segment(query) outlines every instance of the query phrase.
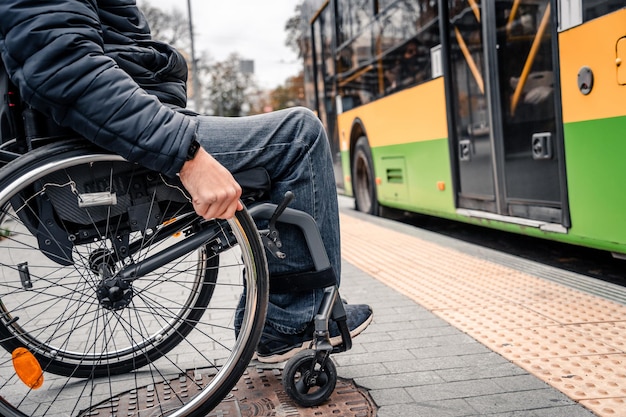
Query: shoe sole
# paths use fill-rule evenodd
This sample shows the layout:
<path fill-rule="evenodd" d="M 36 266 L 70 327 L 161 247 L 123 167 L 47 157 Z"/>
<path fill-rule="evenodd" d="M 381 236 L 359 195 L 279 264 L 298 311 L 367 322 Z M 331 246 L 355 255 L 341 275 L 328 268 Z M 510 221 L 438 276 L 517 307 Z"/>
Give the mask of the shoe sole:
<path fill-rule="evenodd" d="M 307 341 L 302 343 L 302 345 L 293 347 L 292 349 L 282 354 L 274 354 L 266 356 L 263 356 L 257 353 L 257 358 L 258 362 L 268 364 L 275 364 L 285 362 L 298 353 L 309 348 L 311 341 Z"/>
<path fill-rule="evenodd" d="M 287 361 L 301 351 L 308 349 L 312 342 L 313 341 L 307 341 L 302 343 L 302 345 L 293 347 L 291 350 L 281 354 L 275 354 L 266 356 L 262 356 L 257 353 L 257 360 L 262 363 L 270 364 L 279 363 Z M 373 314 L 369 314 L 371 315 L 360 325 L 351 331 L 350 335 L 352 339 L 357 336 L 369 326 L 373 318 Z M 337 346 L 343 342 L 342 337 L 339 335 L 329 339 L 332 346 Z"/>

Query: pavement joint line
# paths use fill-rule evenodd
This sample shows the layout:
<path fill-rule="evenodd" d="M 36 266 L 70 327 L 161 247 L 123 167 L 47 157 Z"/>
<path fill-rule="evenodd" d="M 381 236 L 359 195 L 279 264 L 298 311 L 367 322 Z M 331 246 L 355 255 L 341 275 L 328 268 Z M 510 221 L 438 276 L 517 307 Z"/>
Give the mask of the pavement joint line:
<path fill-rule="evenodd" d="M 600 416 L 626 415 L 626 305 L 592 295 L 559 283 L 540 278 L 530 273 L 469 255 L 458 250 L 370 222 L 341 211 L 342 255 L 343 259 L 412 300 L 489 348 L 555 388 Z"/>

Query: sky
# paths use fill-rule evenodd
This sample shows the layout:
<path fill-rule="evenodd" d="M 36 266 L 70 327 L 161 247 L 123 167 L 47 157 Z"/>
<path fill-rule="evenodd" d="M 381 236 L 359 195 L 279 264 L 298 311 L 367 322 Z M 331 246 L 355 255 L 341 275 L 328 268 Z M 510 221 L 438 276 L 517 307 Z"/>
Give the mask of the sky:
<path fill-rule="evenodd" d="M 264 89 L 272 89 L 283 84 L 287 78 L 297 75 L 302 66 L 295 52 L 285 46 L 286 34 L 284 28 L 287 20 L 295 14 L 296 0 L 230 0 L 226 1 L 206 0 L 191 0 L 192 15 L 196 53 L 198 57 L 205 50 L 213 60 L 222 61 L 235 52 L 245 59 L 254 60 L 255 78 L 259 86 Z M 176 8 L 187 14 L 187 0 L 138 0 L 139 7 L 145 2 L 166 12 Z"/>

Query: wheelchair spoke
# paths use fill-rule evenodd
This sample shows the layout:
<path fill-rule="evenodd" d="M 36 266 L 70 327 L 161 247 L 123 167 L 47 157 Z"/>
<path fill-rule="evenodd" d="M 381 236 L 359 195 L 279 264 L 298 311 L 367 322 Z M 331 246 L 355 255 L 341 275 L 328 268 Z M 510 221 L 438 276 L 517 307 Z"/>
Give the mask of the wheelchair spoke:
<path fill-rule="evenodd" d="M 87 152 L 84 145 L 57 143 L 20 157 L 12 169 L 0 173 L 0 399 L 0 415 L 57 416 L 85 416 L 93 408 L 114 410 L 113 398 L 149 390 L 163 402 L 162 413 L 169 413 L 173 407 L 183 416 L 202 409 L 206 414 L 236 383 L 253 352 L 263 326 L 267 297 L 267 268 L 258 232 L 248 214 L 241 211 L 233 221 L 206 221 L 196 216 L 181 185 L 127 162 L 114 155 Z M 34 390 L 13 365 L 12 353 L 22 348 L 43 371 L 42 387 Z M 199 400 L 193 402 L 171 387 L 184 377 Z M 241 330 L 234 325 L 240 308 L 244 326 Z"/>

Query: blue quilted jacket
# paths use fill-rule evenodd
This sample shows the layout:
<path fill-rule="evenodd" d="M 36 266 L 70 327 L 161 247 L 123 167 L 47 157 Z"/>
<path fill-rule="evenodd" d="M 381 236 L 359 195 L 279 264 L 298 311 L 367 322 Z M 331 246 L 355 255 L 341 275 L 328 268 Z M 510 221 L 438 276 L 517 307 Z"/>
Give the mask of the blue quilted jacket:
<path fill-rule="evenodd" d="M 23 100 L 62 126 L 69 127 L 95 144 L 121 155 L 127 159 L 172 176 L 180 170 L 196 129 L 195 118 L 179 113 L 175 108 L 185 106 L 187 67 L 181 55 L 169 46 L 151 39 L 148 24 L 133 0 L 0 0 L 0 56 L 12 81 L 17 85 Z"/>

